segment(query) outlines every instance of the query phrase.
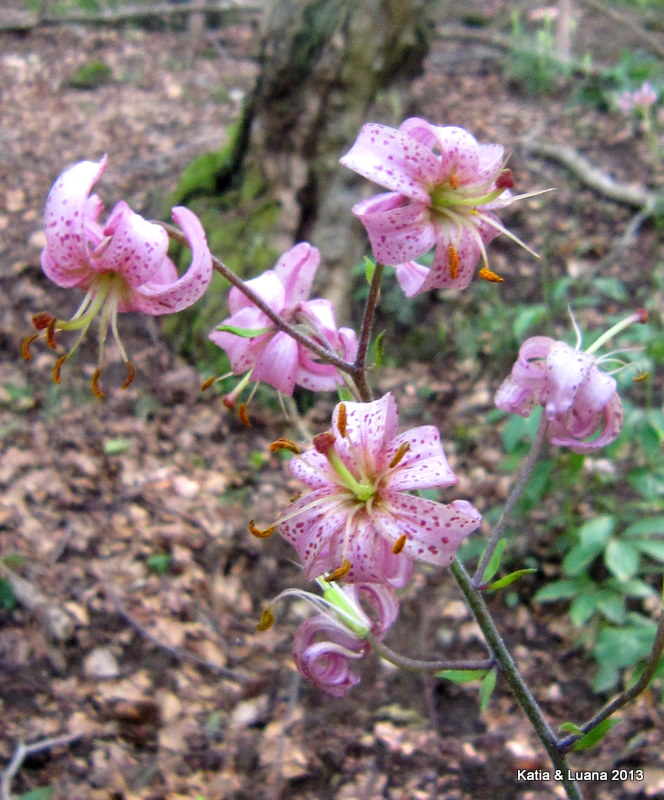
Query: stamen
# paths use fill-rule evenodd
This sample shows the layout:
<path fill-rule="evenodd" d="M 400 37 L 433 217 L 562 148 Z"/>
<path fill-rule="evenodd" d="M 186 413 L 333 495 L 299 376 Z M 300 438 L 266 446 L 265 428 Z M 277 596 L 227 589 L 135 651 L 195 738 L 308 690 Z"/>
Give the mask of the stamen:
<path fill-rule="evenodd" d="M 496 188 L 503 189 L 512 189 L 515 184 L 513 176 L 510 169 L 506 168 L 501 173 L 496 180 L 495 184 Z"/>
<path fill-rule="evenodd" d="M 404 548 L 408 538 L 407 534 L 402 534 L 395 542 L 392 548 L 392 552 L 396 555 L 402 552 Z"/>
<path fill-rule="evenodd" d="M 457 250 L 453 245 L 449 245 L 447 249 L 448 262 L 450 270 L 450 274 L 452 279 L 456 279 L 458 277 L 459 255 Z"/>
<path fill-rule="evenodd" d="M 99 381 L 101 373 L 101 368 L 96 368 L 94 372 L 92 377 L 91 384 L 92 391 L 95 396 L 100 399 L 105 399 L 105 394 L 99 385 Z"/>
<path fill-rule="evenodd" d="M 275 619 L 273 614 L 269 607 L 267 607 L 262 611 L 260 620 L 256 627 L 258 631 L 264 631 L 270 628 L 274 623 Z"/>
<path fill-rule="evenodd" d="M 292 441 L 284 438 L 279 438 L 270 444 L 269 447 L 270 452 L 276 452 L 277 450 L 284 449 L 294 453 L 296 455 L 302 452 L 300 448 Z"/>
<path fill-rule="evenodd" d="M 403 442 L 399 447 L 388 466 L 389 469 L 396 467 L 401 461 L 406 454 L 410 449 L 410 442 Z"/>
<path fill-rule="evenodd" d="M 448 182 L 449 184 L 452 189 L 457 189 L 459 185 L 459 182 L 458 177 L 455 173 L 451 173 L 448 177 Z"/>
<path fill-rule="evenodd" d="M 345 403 L 341 402 L 338 407 L 337 428 L 342 438 L 347 438 L 347 412 Z"/>
<path fill-rule="evenodd" d="M 247 427 L 251 427 L 252 424 L 247 411 L 247 403 L 242 402 L 238 406 L 238 416 L 241 422 Z"/>
<path fill-rule="evenodd" d="M 478 276 L 486 281 L 499 283 L 505 281 L 502 277 L 486 267 L 484 267 L 479 271 Z"/>
<path fill-rule="evenodd" d="M 55 363 L 52 371 L 53 379 L 56 384 L 60 384 L 61 380 L 60 378 L 60 374 L 62 366 L 67 359 L 69 355 L 63 355 L 58 358 Z"/>
<path fill-rule="evenodd" d="M 326 580 L 329 582 L 335 582 L 340 580 L 344 578 L 350 571 L 352 567 L 351 563 L 348 559 L 344 559 L 342 565 L 338 568 L 327 575 Z"/>
<path fill-rule="evenodd" d="M 56 319 L 53 317 L 49 322 L 46 328 L 46 339 L 48 346 L 52 349 L 56 349 L 55 331 Z"/>
<path fill-rule="evenodd" d="M 258 538 L 267 538 L 274 533 L 276 529 L 276 525 L 273 525 L 265 529 L 261 529 L 256 526 L 255 520 L 251 520 L 248 526 L 249 532 L 254 536 Z"/>
<path fill-rule="evenodd" d="M 216 379 L 213 375 L 212 377 L 208 379 L 200 384 L 200 390 L 203 391 L 211 387 L 215 382 Z"/>
<path fill-rule="evenodd" d="M 126 390 L 131 384 L 135 378 L 136 374 L 136 369 L 132 362 L 128 361 L 126 363 L 126 377 L 124 382 L 121 387 L 121 390 Z"/>
<path fill-rule="evenodd" d="M 649 371 L 645 371 L 633 376 L 633 381 L 638 382 L 642 382 L 646 380 L 650 375 Z"/>
<path fill-rule="evenodd" d="M 33 334 L 27 337 L 22 341 L 20 349 L 21 355 L 24 360 L 28 361 L 32 359 L 32 354 L 30 350 L 30 346 L 39 336 L 38 332 L 37 334 Z"/>
<path fill-rule="evenodd" d="M 334 448 L 335 437 L 331 430 L 314 435 L 312 442 L 315 449 L 321 454 L 326 455 Z"/>

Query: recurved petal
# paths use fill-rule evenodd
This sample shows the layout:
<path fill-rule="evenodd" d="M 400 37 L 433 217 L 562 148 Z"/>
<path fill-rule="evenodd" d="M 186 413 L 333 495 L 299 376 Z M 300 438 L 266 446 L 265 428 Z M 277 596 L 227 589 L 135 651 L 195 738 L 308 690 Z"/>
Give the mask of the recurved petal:
<path fill-rule="evenodd" d="M 549 351 L 556 341 L 551 338 L 544 336 L 534 336 L 524 341 L 520 348 L 518 358 L 512 369 L 512 379 L 519 385 L 532 391 L 538 391 L 542 389 L 547 378 L 546 361 Z"/>
<path fill-rule="evenodd" d="M 397 192 L 413 200 L 425 203 L 429 201 L 429 191 L 435 184 L 439 169 L 438 159 L 429 148 L 407 134 L 395 129 L 380 124 L 370 123 L 363 126 L 354 145 L 339 162 L 372 181 L 392 191 Z"/>
<path fill-rule="evenodd" d="M 534 393 L 530 388 L 525 388 L 511 377 L 508 377 L 502 384 L 496 393 L 494 401 L 497 408 L 510 413 L 515 413 L 525 418 L 530 415 L 536 403 L 536 398 Z"/>
<path fill-rule="evenodd" d="M 400 264 L 417 258 L 432 248 L 436 242 L 436 230 L 431 220 L 431 212 L 427 205 L 417 202 L 405 204 L 403 196 L 392 194 L 380 194 L 356 204 L 352 210 L 364 225 L 370 240 L 373 252 L 377 260 L 388 265 Z"/>
<path fill-rule="evenodd" d="M 352 470 L 354 464 L 365 471 L 366 476 L 375 475 L 387 444 L 397 435 L 398 419 L 396 404 L 391 392 L 379 399 L 368 403 L 347 402 L 343 404 L 346 411 L 345 437 L 339 429 L 339 417 L 341 404 L 337 405 L 333 413 L 333 429 L 337 438 L 334 449 Z"/>
<path fill-rule="evenodd" d="M 338 487 L 334 479 L 334 474 L 325 456 L 314 449 L 310 449 L 288 461 L 288 466 L 292 474 L 299 480 L 312 489 L 326 488 L 331 491 L 335 491 Z"/>
<path fill-rule="evenodd" d="M 398 492 L 385 492 L 382 503 L 372 511 L 378 529 L 393 546 L 404 533 L 407 537 L 402 553 L 415 560 L 445 567 L 451 563 L 462 541 L 481 524 L 481 514 L 466 501 L 455 501 L 447 506 L 427 499 Z"/>
<path fill-rule="evenodd" d="M 256 277 L 244 282 L 276 313 L 281 313 L 284 308 L 285 298 L 285 290 L 283 285 L 274 270 L 267 270 Z M 256 308 L 255 304 L 237 287 L 231 287 L 228 298 L 228 305 L 230 312 L 234 314 L 245 308 Z"/>
<path fill-rule="evenodd" d="M 165 260 L 168 247 L 168 235 L 162 226 L 150 222 L 131 210 L 125 201 L 121 201 L 115 206 L 103 230 L 104 239 L 96 249 L 91 250 L 88 261 L 93 270 L 100 272 L 112 271 L 122 275 L 133 290 L 151 281 L 153 285 L 158 285 L 156 280 L 176 276 L 174 267 L 170 270 L 162 268 Z"/>
<path fill-rule="evenodd" d="M 267 383 L 288 396 L 292 396 L 298 369 L 298 354 L 299 344 L 287 334 L 279 331 L 266 339 L 265 345 L 261 348 L 256 357 L 254 369 L 252 373 L 252 379 L 258 381 Z"/>
<path fill-rule="evenodd" d="M 284 287 L 285 292 L 284 307 L 291 308 L 309 297 L 314 277 L 320 260 L 319 250 L 304 241 L 294 246 L 280 257 L 274 268 L 275 273 Z"/>
<path fill-rule="evenodd" d="M 89 271 L 91 278 L 93 274 L 88 264 L 88 219 L 93 212 L 99 213 L 99 201 L 92 207 L 89 201 L 89 195 L 91 188 L 104 172 L 107 160 L 105 155 L 99 162 L 83 161 L 72 165 L 60 175 L 49 192 L 45 207 L 45 223 L 46 247 L 42 255 L 42 266 L 48 277 L 60 286 L 68 287 L 84 285 L 84 274 Z"/>
<path fill-rule="evenodd" d="M 135 310 L 154 315 L 177 312 L 193 304 L 205 293 L 212 275 L 212 260 L 203 228 L 197 216 L 185 207 L 173 207 L 171 216 L 183 231 L 191 249 L 191 263 L 187 271 L 173 283 L 161 284 L 150 281 L 134 290 L 132 303 Z"/>
<path fill-rule="evenodd" d="M 438 430 L 433 426 L 421 426 L 409 430 L 394 438 L 383 451 L 379 468 L 386 471 L 384 486 L 390 491 L 406 491 L 418 489 L 446 487 L 453 486 L 458 480 L 450 467 L 444 454 Z M 408 449 L 393 468 L 388 467 L 401 448 L 407 445 Z"/>
<path fill-rule="evenodd" d="M 594 363 L 593 357 L 583 352 L 572 348 L 563 342 L 556 341 L 551 346 L 547 355 L 546 364 L 546 380 L 540 396 L 540 400 L 544 406 L 547 416 L 550 420 L 562 417 L 567 414 L 574 402 L 580 386 L 585 379 Z"/>
<path fill-rule="evenodd" d="M 361 679 L 349 669 L 348 659 L 361 659 L 368 648 L 365 643 L 340 625 L 336 624 L 325 615 L 321 614 L 304 621 L 295 632 L 293 644 L 293 657 L 301 674 L 319 688 L 334 697 L 345 697 L 348 693 Z M 320 636 L 324 637 L 324 641 L 316 641 Z"/>
<path fill-rule="evenodd" d="M 623 407 L 619 396 L 616 392 L 605 406 L 597 421 L 597 429 L 600 433 L 594 439 L 583 440 L 576 436 L 572 435 L 564 420 L 555 420 L 549 424 L 549 440 L 555 445 L 568 447 L 575 452 L 583 454 L 591 453 L 612 443 L 618 436 L 621 430 L 623 421 Z"/>
<path fill-rule="evenodd" d="M 480 147 L 475 139 L 469 132 L 462 128 L 453 126 L 435 127 L 436 136 L 440 153 L 440 167 L 439 180 L 444 180 L 451 174 L 455 175 L 461 186 L 474 183 L 478 178 L 481 163 L 480 156 Z"/>
<path fill-rule="evenodd" d="M 429 269 L 415 261 L 410 261 L 404 263 L 395 265 L 395 269 L 397 280 L 406 297 L 412 297 L 421 292 L 424 283 L 429 273 Z"/>

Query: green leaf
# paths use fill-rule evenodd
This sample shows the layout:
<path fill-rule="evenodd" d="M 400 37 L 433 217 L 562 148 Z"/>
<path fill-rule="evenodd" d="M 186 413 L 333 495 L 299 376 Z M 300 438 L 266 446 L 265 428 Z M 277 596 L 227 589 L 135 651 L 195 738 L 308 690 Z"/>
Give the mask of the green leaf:
<path fill-rule="evenodd" d="M 576 576 L 583 572 L 588 565 L 603 551 L 606 543 L 616 527 L 616 517 L 609 515 L 603 515 L 590 520 L 580 527 L 578 533 L 580 542 L 567 553 L 563 561 L 563 571 L 570 576 Z"/>
<path fill-rule="evenodd" d="M 627 580 L 632 578 L 637 574 L 640 562 L 640 558 L 638 550 L 630 543 L 626 541 L 615 539 L 610 539 L 605 550 L 604 557 L 606 567 L 614 576 L 620 580 Z"/>
<path fill-rule="evenodd" d="M 262 328 L 254 329 L 243 328 L 230 325 L 221 325 L 215 328 L 216 331 L 227 332 L 243 338 L 254 338 L 271 332 L 274 330 L 274 326 L 270 326 Z"/>
<path fill-rule="evenodd" d="M 584 581 L 579 579 L 567 579 L 555 581 L 539 590 L 534 597 L 535 602 L 551 602 L 563 599 L 568 599 L 578 594 L 584 585 Z"/>
<path fill-rule="evenodd" d="M 348 388 L 344 386 L 339 386 L 337 390 L 338 396 L 340 402 L 351 402 L 355 400 L 354 396 Z"/>
<path fill-rule="evenodd" d="M 10 610 L 16 606 L 17 600 L 12 586 L 10 582 L 4 578 L 0 578 L 0 608 Z"/>
<path fill-rule="evenodd" d="M 537 570 L 533 568 L 524 568 L 515 571 L 490 584 L 487 588 L 488 591 L 494 591 L 503 588 L 512 584 L 522 576 L 528 574 L 535 573 Z"/>
<path fill-rule="evenodd" d="M 489 701 L 495 688 L 497 677 L 497 670 L 495 667 L 487 673 L 483 679 L 480 688 L 480 710 L 483 711 L 487 708 Z"/>
<path fill-rule="evenodd" d="M 384 341 L 385 335 L 385 331 L 381 331 L 376 337 L 374 345 L 374 366 L 379 367 L 383 366 L 385 359 Z"/>
<path fill-rule="evenodd" d="M 620 625 L 624 624 L 626 612 L 625 600 L 621 593 L 607 589 L 601 589 L 596 596 L 596 606 L 598 611 L 610 621 L 616 624 Z"/>
<path fill-rule="evenodd" d="M 374 261 L 367 256 L 364 256 L 364 261 L 365 277 L 368 285 L 370 285 L 372 281 L 375 270 L 376 264 Z"/>
<path fill-rule="evenodd" d="M 154 572 L 158 574 L 164 574 L 168 572 L 172 559 L 172 555 L 169 553 L 154 553 L 147 558 L 146 561 L 147 566 Z"/>
<path fill-rule="evenodd" d="M 574 723 L 571 722 L 567 722 L 560 725 L 560 730 L 564 732 L 573 733 L 573 734 L 582 735 L 583 733 L 580 727 Z"/>
<path fill-rule="evenodd" d="M 519 341 L 523 339 L 526 333 L 536 324 L 546 317 L 547 313 L 547 307 L 542 303 L 522 308 L 517 314 L 512 326 L 512 330 L 515 338 Z"/>
<path fill-rule="evenodd" d="M 435 674 L 435 677 L 445 679 L 457 683 L 463 683 L 468 682 L 482 678 L 487 674 L 487 670 L 463 670 L 445 669 Z"/>
<path fill-rule="evenodd" d="M 584 593 L 577 596 L 572 603 L 569 610 L 569 614 L 572 621 L 575 626 L 579 627 L 583 626 L 598 609 L 598 599 L 597 594 Z"/>
<path fill-rule="evenodd" d="M 658 541 L 638 540 L 634 542 L 634 546 L 640 551 L 657 560 L 664 561 L 664 541 Z"/>
<path fill-rule="evenodd" d="M 664 516 L 659 516 L 655 517 L 648 517 L 637 521 L 628 526 L 624 532 L 624 536 L 630 538 L 640 538 L 643 536 L 655 535 L 664 536 Z"/>
<path fill-rule="evenodd" d="M 573 749 L 576 751 L 587 749 L 598 743 L 610 730 L 621 722 L 621 719 L 613 719 L 609 718 L 604 720 L 592 729 L 574 744 Z"/>
<path fill-rule="evenodd" d="M 121 437 L 107 440 L 103 443 L 103 452 L 108 455 L 119 455 L 129 450 L 132 446 L 132 440 Z"/>
<path fill-rule="evenodd" d="M 24 793 L 17 797 L 17 800 L 48 800 L 52 797 L 53 791 L 52 787 L 47 786 L 37 788 Z"/>
<path fill-rule="evenodd" d="M 500 539 L 497 543 L 482 577 L 482 582 L 483 584 L 490 580 L 495 575 L 499 568 L 503 552 L 507 543 L 507 539 Z"/>

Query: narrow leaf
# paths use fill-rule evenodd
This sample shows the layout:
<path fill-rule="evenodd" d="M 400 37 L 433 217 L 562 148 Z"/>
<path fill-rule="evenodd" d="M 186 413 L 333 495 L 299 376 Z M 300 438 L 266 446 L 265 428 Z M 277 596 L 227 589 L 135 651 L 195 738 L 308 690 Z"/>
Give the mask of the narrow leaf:
<path fill-rule="evenodd" d="M 486 675 L 487 670 L 463 670 L 445 669 L 435 674 L 435 677 L 445 679 L 457 683 L 463 683 L 468 682 L 482 678 Z"/>
<path fill-rule="evenodd" d="M 586 749 L 591 747 L 598 743 L 611 729 L 622 721 L 619 719 L 605 719 L 586 734 L 574 744 L 573 749 L 576 751 Z"/>
<path fill-rule="evenodd" d="M 483 679 L 480 688 L 480 708 L 482 712 L 487 708 L 489 701 L 495 688 L 497 677 L 497 669 L 495 668 L 488 672 Z"/>
<path fill-rule="evenodd" d="M 560 725 L 560 729 L 561 731 L 575 734 L 580 735 L 584 735 L 580 727 L 574 723 L 570 722 L 567 722 Z"/>
<path fill-rule="evenodd" d="M 494 591 L 503 588 L 512 584 L 522 576 L 528 574 L 535 573 L 537 570 L 533 568 L 524 568 L 513 572 L 490 584 L 487 588 L 488 591 Z"/>
<path fill-rule="evenodd" d="M 257 329 L 250 329 L 238 327 L 230 325 L 220 325 L 214 330 L 222 332 L 227 332 L 243 338 L 254 338 L 271 332 L 275 329 L 271 326 Z"/>
<path fill-rule="evenodd" d="M 365 273 L 366 282 L 370 285 L 372 281 L 375 270 L 376 265 L 374 261 L 365 255 L 364 261 Z"/>
<path fill-rule="evenodd" d="M 493 577 L 499 569 L 502 555 L 507 543 L 507 539 L 500 539 L 498 542 L 493 552 L 482 577 L 482 583 L 485 583 Z"/>

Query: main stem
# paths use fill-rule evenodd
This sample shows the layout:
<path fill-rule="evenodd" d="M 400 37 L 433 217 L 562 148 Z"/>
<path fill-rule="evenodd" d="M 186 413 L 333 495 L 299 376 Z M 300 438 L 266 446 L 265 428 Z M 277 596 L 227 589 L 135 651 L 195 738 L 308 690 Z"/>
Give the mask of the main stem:
<path fill-rule="evenodd" d="M 475 588 L 467 572 L 459 560 L 455 559 L 451 566 L 451 570 L 461 589 L 500 669 L 515 698 L 530 721 L 537 735 L 547 752 L 556 770 L 561 771 L 562 781 L 568 800 L 584 800 L 577 782 L 568 777 L 568 766 L 565 756 L 557 747 L 557 738 L 542 713 L 540 707 L 525 683 L 500 634 L 481 595 Z"/>

